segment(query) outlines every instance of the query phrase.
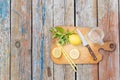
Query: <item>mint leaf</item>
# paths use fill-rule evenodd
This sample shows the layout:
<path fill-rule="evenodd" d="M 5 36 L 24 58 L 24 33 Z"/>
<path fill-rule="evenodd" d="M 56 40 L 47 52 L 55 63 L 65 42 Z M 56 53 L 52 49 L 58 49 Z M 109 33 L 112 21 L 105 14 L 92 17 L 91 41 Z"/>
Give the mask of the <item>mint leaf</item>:
<path fill-rule="evenodd" d="M 64 29 L 60 27 L 55 27 L 58 32 L 63 33 L 64 31 Z"/>
<path fill-rule="evenodd" d="M 69 35 L 75 34 L 67 29 L 65 32 L 64 29 L 61 27 L 52 27 L 50 30 L 50 31 L 52 34 L 52 38 L 57 38 L 57 42 L 61 44 L 62 45 L 68 44 L 69 42 Z"/>

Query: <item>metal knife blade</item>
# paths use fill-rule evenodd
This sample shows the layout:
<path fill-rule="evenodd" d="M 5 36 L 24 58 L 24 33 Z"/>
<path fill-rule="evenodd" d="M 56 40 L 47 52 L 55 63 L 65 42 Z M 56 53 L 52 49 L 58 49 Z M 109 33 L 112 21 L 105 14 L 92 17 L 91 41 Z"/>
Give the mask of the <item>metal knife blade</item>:
<path fill-rule="evenodd" d="M 97 59 L 94 53 L 91 48 L 87 42 L 85 38 L 79 29 L 77 29 L 77 32 L 81 39 L 83 44 L 83 46 L 87 47 L 90 53 L 93 58 L 93 60 L 97 60 Z"/>
<path fill-rule="evenodd" d="M 87 46 L 88 44 L 82 33 L 80 32 L 81 31 L 77 29 L 77 32 L 81 39 L 83 44 L 83 46 Z"/>

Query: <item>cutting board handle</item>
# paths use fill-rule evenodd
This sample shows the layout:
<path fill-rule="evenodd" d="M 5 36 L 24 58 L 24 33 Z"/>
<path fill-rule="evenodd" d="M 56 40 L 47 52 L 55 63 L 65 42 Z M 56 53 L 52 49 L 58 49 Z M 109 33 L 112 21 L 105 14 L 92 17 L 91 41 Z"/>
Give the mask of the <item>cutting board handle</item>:
<path fill-rule="evenodd" d="M 105 45 L 103 45 L 98 49 L 101 50 L 102 49 L 106 51 L 111 52 L 115 50 L 116 48 L 116 44 L 112 41 L 108 41 L 103 44 Z"/>

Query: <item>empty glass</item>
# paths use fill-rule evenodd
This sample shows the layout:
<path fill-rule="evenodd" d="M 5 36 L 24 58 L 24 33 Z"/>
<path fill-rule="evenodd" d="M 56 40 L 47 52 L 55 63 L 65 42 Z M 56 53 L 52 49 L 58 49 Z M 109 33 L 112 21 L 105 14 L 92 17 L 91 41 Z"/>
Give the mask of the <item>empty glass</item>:
<path fill-rule="evenodd" d="M 94 43 L 99 43 L 97 44 L 103 45 L 104 44 L 103 40 L 104 36 L 104 34 L 103 30 L 97 27 L 98 28 L 92 28 L 88 34 L 89 39 Z"/>

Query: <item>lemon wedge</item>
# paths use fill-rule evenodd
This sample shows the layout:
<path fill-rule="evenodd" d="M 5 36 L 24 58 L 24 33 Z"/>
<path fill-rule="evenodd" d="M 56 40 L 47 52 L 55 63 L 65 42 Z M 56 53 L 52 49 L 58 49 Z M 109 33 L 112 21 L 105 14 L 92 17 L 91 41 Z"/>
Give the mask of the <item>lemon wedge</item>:
<path fill-rule="evenodd" d="M 55 47 L 52 51 L 52 54 L 54 58 L 60 58 L 62 53 L 61 52 L 61 48 L 56 47 L 56 49 Z"/>
<path fill-rule="evenodd" d="M 73 34 L 69 36 L 69 40 L 70 44 L 76 45 L 80 45 L 82 42 L 78 34 Z"/>
<path fill-rule="evenodd" d="M 72 59 L 78 59 L 80 55 L 79 50 L 75 49 L 72 49 L 69 54 Z"/>

